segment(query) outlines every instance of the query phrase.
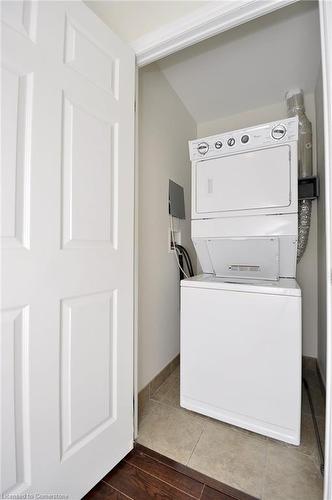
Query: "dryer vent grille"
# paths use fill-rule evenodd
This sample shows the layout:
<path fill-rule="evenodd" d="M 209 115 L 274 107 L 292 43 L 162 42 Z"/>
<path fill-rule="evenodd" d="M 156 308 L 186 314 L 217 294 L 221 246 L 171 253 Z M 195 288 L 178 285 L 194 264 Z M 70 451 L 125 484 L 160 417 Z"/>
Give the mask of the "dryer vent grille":
<path fill-rule="evenodd" d="M 256 272 L 260 271 L 260 266 L 244 265 L 229 265 L 228 268 L 231 271 L 240 271 L 238 272 L 244 271 L 248 272 L 246 271 Z"/>

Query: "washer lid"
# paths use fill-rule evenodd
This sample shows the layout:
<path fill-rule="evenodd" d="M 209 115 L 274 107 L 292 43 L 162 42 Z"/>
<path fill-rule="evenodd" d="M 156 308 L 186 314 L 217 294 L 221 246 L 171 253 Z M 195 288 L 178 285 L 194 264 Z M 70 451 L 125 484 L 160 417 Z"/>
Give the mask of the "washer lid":
<path fill-rule="evenodd" d="M 241 280 L 239 279 L 235 282 L 225 278 L 219 278 L 213 275 L 207 274 L 201 274 L 181 281 L 181 287 L 212 289 L 225 290 L 276 295 L 301 296 L 301 290 L 295 279 L 289 278 L 281 278 L 277 281 L 250 280 L 246 279 Z"/>

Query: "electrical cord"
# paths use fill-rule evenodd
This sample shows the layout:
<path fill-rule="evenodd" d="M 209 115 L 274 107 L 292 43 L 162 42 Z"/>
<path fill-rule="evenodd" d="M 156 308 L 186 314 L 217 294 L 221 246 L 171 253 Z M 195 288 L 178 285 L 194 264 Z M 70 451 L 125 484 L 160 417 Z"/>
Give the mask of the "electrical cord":
<path fill-rule="evenodd" d="M 181 255 L 184 260 L 185 263 L 189 274 L 191 278 L 193 276 L 193 272 L 191 262 L 188 253 L 183 250 L 180 245 L 176 244 L 176 247 L 179 255 Z"/>
<path fill-rule="evenodd" d="M 188 252 L 185 247 L 177 243 L 176 242 L 176 247 L 180 250 L 183 255 L 185 259 L 188 270 L 189 273 L 191 277 L 195 275 L 194 274 L 192 263 Z"/>
<path fill-rule="evenodd" d="M 174 216 L 170 215 L 171 237 L 171 241 L 176 259 L 178 267 L 186 278 L 190 278 L 189 277 L 184 270 L 180 264 L 178 256 L 178 252 L 176 246 L 174 235 L 173 222 L 173 217 Z"/>
<path fill-rule="evenodd" d="M 189 266 L 188 268 L 188 263 L 185 256 L 179 249 L 177 246 L 177 244 L 175 244 L 175 251 L 177 252 L 179 261 L 182 268 L 184 269 L 184 267 L 183 263 L 185 262 L 188 272 L 190 278 Z M 181 271 L 180 278 L 183 279 L 182 273 L 182 269 Z"/>

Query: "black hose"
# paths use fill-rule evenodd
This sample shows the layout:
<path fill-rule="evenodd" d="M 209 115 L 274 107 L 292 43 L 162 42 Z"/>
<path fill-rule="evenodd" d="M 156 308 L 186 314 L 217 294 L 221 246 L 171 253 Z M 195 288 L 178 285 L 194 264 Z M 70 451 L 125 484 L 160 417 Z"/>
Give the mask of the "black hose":
<path fill-rule="evenodd" d="M 186 264 L 188 275 L 189 273 L 189 277 L 193 276 L 192 275 L 191 267 L 190 266 L 190 262 L 186 253 L 181 251 L 182 250 L 177 249 L 178 252 L 179 250 L 179 255 L 181 255 L 183 257 Z"/>
<path fill-rule="evenodd" d="M 179 254 L 178 257 L 180 266 L 179 271 L 180 277 L 180 281 L 184 279 L 185 275 L 184 277 L 184 272 L 182 270 L 184 265 L 183 262 L 183 258 L 182 254 Z M 175 251 L 177 251 L 176 248 Z"/>
<path fill-rule="evenodd" d="M 189 275 L 185 274 L 184 267 L 184 260 L 186 263 L 187 269 L 187 273 L 190 274 L 188 266 L 188 262 L 184 253 L 182 253 L 176 246 L 175 251 L 177 252 L 179 261 L 180 280 L 180 281 L 185 278 L 183 277 L 189 277 L 187 276 Z"/>
<path fill-rule="evenodd" d="M 191 260 L 188 252 L 185 247 L 184 247 L 181 245 L 176 243 L 175 245 L 183 255 L 185 259 L 188 271 L 188 272 L 191 277 L 194 276 L 193 268 Z"/>
<path fill-rule="evenodd" d="M 182 254 L 186 263 L 187 269 L 190 277 L 193 276 L 190 262 L 188 259 L 188 257 L 186 253 L 184 251 Z"/>
<path fill-rule="evenodd" d="M 305 378 L 303 376 L 302 381 L 307 393 L 310 407 L 314 426 L 314 428 L 317 444 L 318 449 L 320 457 L 320 470 L 323 477 L 324 474 L 324 454 L 318 427 L 316 416 L 314 407 L 310 391 L 309 386 Z"/>

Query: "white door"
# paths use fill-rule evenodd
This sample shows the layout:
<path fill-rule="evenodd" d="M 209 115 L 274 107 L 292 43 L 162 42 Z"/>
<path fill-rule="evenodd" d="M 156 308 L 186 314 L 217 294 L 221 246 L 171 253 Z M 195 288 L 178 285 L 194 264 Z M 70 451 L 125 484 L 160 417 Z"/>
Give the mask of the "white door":
<path fill-rule="evenodd" d="M 81 2 L 45 2 L 24 1 L 2 3 L 2 93 L 3 136 L 2 181 L 2 333 L 1 337 L 2 399 L 1 491 L 5 494 L 28 493 L 67 494 L 69 499 L 79 499 L 133 447 L 133 281 L 134 119 L 134 54 Z"/>

